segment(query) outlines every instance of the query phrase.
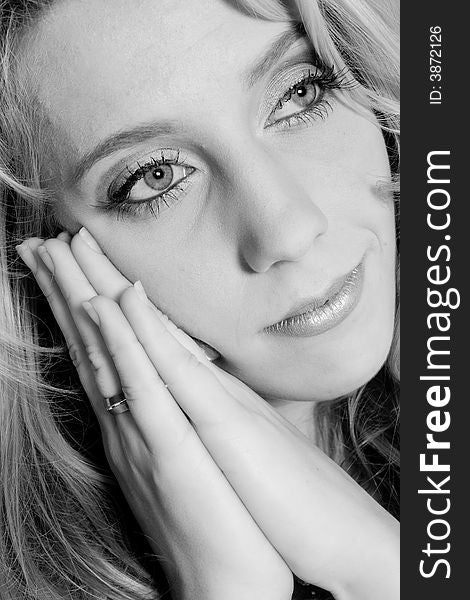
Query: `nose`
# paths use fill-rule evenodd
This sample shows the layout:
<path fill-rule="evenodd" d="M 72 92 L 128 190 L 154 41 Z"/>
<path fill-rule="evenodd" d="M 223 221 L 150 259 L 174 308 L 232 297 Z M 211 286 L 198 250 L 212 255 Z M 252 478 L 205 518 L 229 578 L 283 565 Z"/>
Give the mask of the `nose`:
<path fill-rule="evenodd" d="M 317 238 L 327 230 L 328 224 L 327 218 L 314 201 L 315 190 L 306 190 L 293 169 L 288 167 L 279 155 L 267 152 L 267 149 L 258 147 L 257 152 L 244 152 L 243 159 L 239 160 L 231 174 L 234 178 L 233 183 L 234 204 L 238 219 L 238 238 L 240 258 L 253 272 L 262 273 L 268 271 L 274 264 L 284 261 L 298 261 L 307 254 Z"/>

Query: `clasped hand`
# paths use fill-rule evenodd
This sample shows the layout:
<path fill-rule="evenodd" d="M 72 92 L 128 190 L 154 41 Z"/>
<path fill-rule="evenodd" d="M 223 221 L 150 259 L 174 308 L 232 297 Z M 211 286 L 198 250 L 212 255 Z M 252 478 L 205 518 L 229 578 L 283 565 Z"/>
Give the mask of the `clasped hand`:
<path fill-rule="evenodd" d="M 292 572 L 305 581 L 332 591 L 338 600 L 398 599 L 398 523 L 338 466 L 249 387 L 208 360 L 196 342 L 168 319 L 146 296 L 140 284 L 132 285 L 110 262 L 86 229 L 72 237 L 65 232 L 53 239 L 30 238 L 17 250 L 36 278 L 63 333 L 83 387 L 99 420 L 108 461 L 133 511 L 172 582 L 178 599 L 290 600 L 292 592 Z M 115 416 L 106 411 L 103 399 L 122 391 L 128 399 L 129 411 Z"/>

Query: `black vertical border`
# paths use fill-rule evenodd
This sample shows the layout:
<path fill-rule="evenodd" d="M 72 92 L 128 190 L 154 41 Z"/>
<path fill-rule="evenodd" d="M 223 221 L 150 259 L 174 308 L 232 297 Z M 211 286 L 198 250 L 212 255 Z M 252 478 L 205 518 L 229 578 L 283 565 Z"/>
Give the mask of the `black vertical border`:
<path fill-rule="evenodd" d="M 401 2 L 401 84 L 402 130 L 401 242 L 402 390 L 401 394 L 402 472 L 401 520 L 402 526 L 402 599 L 407 600 L 443 600 L 468 597 L 467 581 L 470 577 L 470 570 L 466 558 L 470 528 L 468 516 L 470 502 L 467 479 L 470 450 L 470 397 L 466 374 L 470 372 L 470 354 L 467 349 L 470 330 L 467 316 L 468 278 L 470 274 L 470 212 L 467 208 L 469 193 L 466 184 L 466 177 L 470 170 L 467 164 L 468 113 L 470 104 L 468 100 L 470 27 L 462 4 L 446 1 L 429 0 L 421 3 Z M 427 496 L 418 494 L 418 490 L 426 487 L 426 476 L 434 474 L 420 472 L 419 455 L 426 451 L 427 415 L 433 409 L 426 401 L 426 390 L 431 383 L 420 381 L 420 376 L 426 374 L 427 341 L 431 333 L 426 324 L 426 316 L 433 311 L 427 304 L 427 270 L 430 264 L 426 256 L 427 245 L 436 247 L 447 242 L 451 251 L 450 261 L 439 263 L 451 267 L 451 279 L 447 286 L 459 289 L 462 304 L 456 310 L 441 308 L 451 314 L 449 370 L 451 398 L 444 410 L 450 411 L 451 425 L 447 431 L 436 435 L 437 439 L 450 441 L 450 450 L 439 451 L 440 461 L 450 463 L 450 495 L 434 495 L 436 508 L 448 497 L 451 503 L 450 511 L 441 517 L 448 520 L 451 530 L 448 538 L 440 542 L 428 539 L 427 526 L 434 517 L 426 508 Z M 432 231 L 427 225 L 427 195 L 431 188 L 427 181 L 427 154 L 435 150 L 450 150 L 450 184 L 445 188 L 451 193 L 451 225 L 446 232 Z M 430 29 L 434 25 L 442 28 L 442 83 L 430 82 Z M 450 577 L 446 579 L 447 567 L 440 565 L 432 577 L 424 578 L 419 571 L 420 560 L 426 559 L 426 569 L 430 571 L 434 561 L 440 558 L 448 560 L 450 565 Z M 442 548 L 449 542 L 450 552 L 427 557 L 422 551 L 429 541 L 435 548 Z M 441 85 L 442 105 L 429 105 L 429 94 L 433 85 Z M 435 473 L 435 481 L 440 482 L 446 473 Z M 451 241 L 444 240 L 444 234 L 451 235 Z"/>

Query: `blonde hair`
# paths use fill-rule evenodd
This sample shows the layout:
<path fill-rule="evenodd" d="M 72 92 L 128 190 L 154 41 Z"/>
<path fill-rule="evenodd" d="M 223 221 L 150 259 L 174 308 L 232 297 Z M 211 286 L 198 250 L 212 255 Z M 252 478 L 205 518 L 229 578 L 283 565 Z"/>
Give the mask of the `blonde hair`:
<path fill-rule="evenodd" d="M 88 405 L 80 390 L 72 362 L 64 353 L 61 335 L 31 276 L 22 270 L 13 247 L 27 237 L 55 235 L 57 227 L 52 218 L 40 151 L 42 141 L 47 140 L 47 125 L 18 76 L 20 40 L 43 11 L 54 4 L 54 0 L 0 0 L 0 276 L 2 280 L 0 315 L 0 593 L 3 600 L 26 599 L 45 600 L 107 598 L 115 600 L 157 598 L 156 585 L 135 553 L 136 544 L 119 520 L 119 506 L 113 501 L 117 484 L 108 469 L 99 446 L 89 448 L 81 438 L 88 439 L 85 429 L 88 425 L 99 435 Z M 304 28 L 321 58 L 330 63 L 347 66 L 361 85 L 359 99 L 366 106 L 373 109 L 384 130 L 392 166 L 396 168 L 398 117 L 398 56 L 396 3 L 374 0 L 297 0 L 293 2 L 270 0 L 238 0 L 237 8 L 266 19 L 297 22 Z M 396 437 L 398 420 L 398 321 L 387 365 L 366 385 L 346 399 L 320 404 L 318 412 L 318 426 L 324 449 L 392 512 L 397 513 L 398 454 Z M 82 431 L 76 424 L 84 420 Z"/>

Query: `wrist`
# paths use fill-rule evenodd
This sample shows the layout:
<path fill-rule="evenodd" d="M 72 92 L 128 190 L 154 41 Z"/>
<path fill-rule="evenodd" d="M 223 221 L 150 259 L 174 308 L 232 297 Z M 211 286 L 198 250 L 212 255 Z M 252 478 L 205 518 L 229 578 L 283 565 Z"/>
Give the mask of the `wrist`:
<path fill-rule="evenodd" d="M 398 600 L 400 596 L 400 562 L 399 529 L 398 521 L 384 531 L 362 550 L 353 564 L 353 569 L 348 569 L 346 576 L 331 589 L 336 600 L 375 600 L 379 598 L 383 600 Z"/>
<path fill-rule="evenodd" d="M 211 589 L 202 589 L 199 585 L 197 591 L 187 590 L 174 596 L 175 600 L 239 600 L 243 598 L 243 600 L 292 600 L 292 590 L 278 590 L 274 591 L 271 585 L 261 586 L 252 586 L 248 589 L 245 587 L 231 582 L 224 584 L 219 584 L 215 590 L 211 585 Z"/>
<path fill-rule="evenodd" d="M 274 576 L 268 580 L 263 578 L 256 579 L 243 577 L 242 573 L 222 576 L 216 569 L 199 576 L 194 573 L 190 581 L 185 577 L 174 582 L 172 589 L 175 600 L 292 600 L 292 596 L 294 587 L 292 573 L 287 577 Z"/>

